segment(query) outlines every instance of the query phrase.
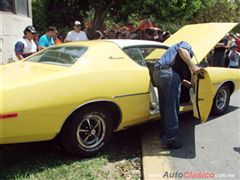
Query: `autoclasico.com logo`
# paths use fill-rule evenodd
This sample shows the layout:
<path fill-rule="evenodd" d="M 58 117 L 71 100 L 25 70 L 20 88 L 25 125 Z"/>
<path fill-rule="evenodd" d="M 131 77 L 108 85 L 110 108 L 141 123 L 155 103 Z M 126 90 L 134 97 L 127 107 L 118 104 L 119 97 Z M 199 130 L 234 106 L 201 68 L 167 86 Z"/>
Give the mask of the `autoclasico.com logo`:
<path fill-rule="evenodd" d="M 235 176 L 235 174 L 220 173 L 208 172 L 203 171 L 203 172 L 190 171 L 178 172 L 170 172 L 166 171 L 162 174 L 152 174 L 151 173 L 150 178 L 160 178 L 162 179 L 167 178 L 165 179 L 171 178 L 178 179 L 176 178 L 182 179 L 180 178 L 189 179 L 205 179 L 222 178 L 234 178 Z"/>

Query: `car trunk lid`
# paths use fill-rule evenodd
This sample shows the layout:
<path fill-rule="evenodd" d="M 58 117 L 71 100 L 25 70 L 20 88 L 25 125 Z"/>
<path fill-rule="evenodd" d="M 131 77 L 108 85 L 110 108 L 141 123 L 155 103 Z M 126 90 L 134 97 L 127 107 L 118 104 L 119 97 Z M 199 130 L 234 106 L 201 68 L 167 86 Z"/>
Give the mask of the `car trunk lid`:
<path fill-rule="evenodd" d="M 4 88 L 9 86 L 10 85 L 14 85 L 23 83 L 27 81 L 28 82 L 33 82 L 37 79 L 40 79 L 50 75 L 52 75 L 58 72 L 66 69 L 68 67 L 59 66 L 44 64 L 40 63 L 28 62 L 24 61 L 26 62 L 18 62 L 5 65 L 4 65 L 0 67 L 1 83 Z"/>

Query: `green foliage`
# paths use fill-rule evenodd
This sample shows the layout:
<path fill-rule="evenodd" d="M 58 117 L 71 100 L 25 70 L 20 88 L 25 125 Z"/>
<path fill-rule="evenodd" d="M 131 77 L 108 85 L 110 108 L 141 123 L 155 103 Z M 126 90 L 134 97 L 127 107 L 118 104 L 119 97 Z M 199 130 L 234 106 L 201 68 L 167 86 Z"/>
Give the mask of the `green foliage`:
<path fill-rule="evenodd" d="M 32 4 L 33 21 L 34 26 L 40 31 L 44 30 L 44 26 L 45 27 L 47 26 L 46 22 L 47 16 L 47 14 L 45 14 L 44 9 L 46 5 L 44 2 L 45 1 L 39 0 L 34 0 Z"/>
<path fill-rule="evenodd" d="M 219 1 L 213 0 L 202 0 L 203 4 L 200 9 L 199 11 L 194 14 L 194 17 L 190 18 L 190 21 L 195 23 L 198 22 L 240 22 L 240 0 L 217 0 Z"/>
<path fill-rule="evenodd" d="M 41 31 L 45 31 L 47 27 L 52 25 L 58 27 L 59 29 L 66 28 L 72 28 L 73 23 L 76 19 L 77 20 L 83 21 L 84 17 L 88 14 L 85 13 L 89 11 L 88 1 L 78 0 L 60 0 L 62 1 L 56 0 L 34 0 L 33 3 L 33 22 L 37 29 Z"/>
<path fill-rule="evenodd" d="M 139 25 L 141 19 L 145 18 L 149 18 L 154 21 L 155 24 L 163 26 L 164 29 L 169 29 L 174 32 L 180 27 L 186 24 L 192 23 L 211 22 L 240 22 L 240 0 L 162 0 L 140 0 L 136 1 L 120 0 L 44 0 L 33 0 L 33 22 L 37 29 L 44 31 L 48 25 L 54 25 L 63 30 L 71 29 L 73 22 L 77 19 L 82 22 L 90 20 L 93 21 L 93 29 L 103 29 L 105 23 L 107 27 L 117 24 L 130 22 L 137 26 Z"/>

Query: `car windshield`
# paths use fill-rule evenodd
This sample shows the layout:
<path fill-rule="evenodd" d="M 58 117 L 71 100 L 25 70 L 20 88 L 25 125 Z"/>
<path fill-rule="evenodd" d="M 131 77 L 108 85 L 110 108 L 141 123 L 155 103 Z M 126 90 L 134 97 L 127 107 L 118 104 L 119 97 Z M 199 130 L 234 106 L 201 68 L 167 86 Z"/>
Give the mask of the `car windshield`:
<path fill-rule="evenodd" d="M 27 59 L 27 61 L 40 63 L 57 65 L 66 66 L 70 66 L 73 64 L 86 52 L 87 48 L 85 47 L 54 47 L 47 49 L 41 53 L 35 55 Z"/>

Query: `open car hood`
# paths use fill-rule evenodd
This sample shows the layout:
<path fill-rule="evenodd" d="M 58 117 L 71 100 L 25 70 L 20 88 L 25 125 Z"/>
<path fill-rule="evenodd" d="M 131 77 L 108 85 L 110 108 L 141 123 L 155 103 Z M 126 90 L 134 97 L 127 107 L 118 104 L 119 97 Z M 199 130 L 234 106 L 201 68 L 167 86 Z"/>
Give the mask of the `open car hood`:
<path fill-rule="evenodd" d="M 194 54 L 195 52 L 195 57 L 192 57 L 196 64 L 197 64 L 201 62 L 211 50 L 225 35 L 235 27 L 238 23 L 205 23 L 203 24 L 199 24 L 187 25 L 183 27 L 174 34 L 168 39 L 164 42 L 166 44 L 170 46 L 182 41 L 185 41 L 189 43 L 192 47 Z"/>

